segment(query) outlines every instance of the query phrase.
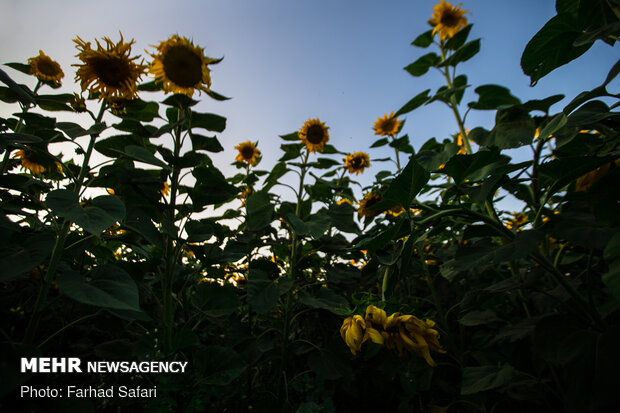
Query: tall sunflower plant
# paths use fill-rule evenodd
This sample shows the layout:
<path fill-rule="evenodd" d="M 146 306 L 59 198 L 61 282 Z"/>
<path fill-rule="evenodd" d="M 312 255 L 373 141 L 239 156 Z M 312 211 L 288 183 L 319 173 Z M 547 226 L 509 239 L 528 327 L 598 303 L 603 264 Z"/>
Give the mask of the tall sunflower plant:
<path fill-rule="evenodd" d="M 475 57 L 480 48 L 480 39 L 468 40 L 474 28 L 467 20 L 467 11 L 442 0 L 433 8 L 429 30 L 415 38 L 412 45 L 422 49 L 434 47 L 436 51 L 424 54 L 404 69 L 416 78 L 436 69 L 445 82 L 434 91 L 424 89 L 393 114 L 377 120 L 396 119 L 436 101 L 447 105 L 454 116 L 455 134 L 439 141 L 435 137 L 423 143 L 388 183 L 367 199 L 376 212 L 397 208 L 404 211 L 393 219 L 364 233 L 356 246 L 365 249 L 381 280 L 379 309 L 410 307 L 414 315 L 434 320 L 432 329 L 440 334 L 443 353 L 430 354 L 436 365 L 430 372 L 431 388 L 415 390 L 407 403 L 417 404 L 427 396 L 435 401 L 426 407 L 468 405 L 477 409 L 497 409 L 508 395 L 511 405 L 529 409 L 536 405 L 551 410 L 575 402 L 576 411 L 602 411 L 619 403 L 605 380 L 612 380 L 612 371 L 593 361 L 599 356 L 588 343 L 600 340 L 618 343 L 618 297 L 616 263 L 618 240 L 618 194 L 611 189 L 617 179 L 618 139 L 617 96 L 608 90 L 618 73 L 617 64 L 597 88 L 579 94 L 554 110 L 565 98 L 561 94 L 523 102 L 503 86 L 492 84 L 476 86 L 464 111 L 462 103 L 470 94 L 466 75 L 457 73 L 461 63 Z M 521 67 L 532 83 L 584 53 L 598 39 L 613 46 L 617 35 L 607 35 L 618 18 L 617 9 L 600 1 L 601 13 L 595 16 L 580 8 L 570 9 L 558 1 L 557 14 L 530 41 L 522 54 Z M 388 322 L 387 313 L 363 307 L 343 320 L 340 334 L 353 355 L 367 357 L 378 345 L 399 347 L 398 343 L 390 343 L 391 331 L 403 340 L 399 350 L 407 349 L 407 331 L 395 325 L 398 313 Z M 493 111 L 496 119 L 493 128 L 466 127 L 470 110 Z M 510 150 L 530 147 L 531 157 L 514 162 Z M 536 377 L 554 396 L 533 391 L 537 385 L 526 377 Z M 556 357 L 555 349 L 571 345 L 571 355 Z M 450 387 L 458 389 L 450 396 L 432 390 Z M 495 386 L 480 385 L 484 380 L 497 381 Z M 376 141 L 376 146 L 388 144 L 392 138 Z M 567 338 L 576 331 L 581 338 L 572 341 Z M 512 391 L 529 395 L 522 400 Z M 554 32 L 562 25 L 563 35 Z M 596 388 L 597 397 L 587 392 Z M 605 357 L 617 357 L 605 351 Z"/>

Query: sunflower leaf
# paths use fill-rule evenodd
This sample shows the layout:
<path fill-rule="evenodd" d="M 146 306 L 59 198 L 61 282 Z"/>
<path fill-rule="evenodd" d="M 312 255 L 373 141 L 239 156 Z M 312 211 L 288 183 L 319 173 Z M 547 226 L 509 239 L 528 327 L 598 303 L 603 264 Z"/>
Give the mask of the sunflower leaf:
<path fill-rule="evenodd" d="M 460 30 L 451 38 L 445 43 L 445 48 L 449 50 L 458 50 L 466 41 L 473 26 L 473 24 L 469 24 L 469 25 Z"/>
<path fill-rule="evenodd" d="M 78 201 L 78 195 L 72 191 L 64 189 L 58 189 L 49 193 L 46 198 L 46 203 L 53 213 L 60 217 L 64 218 L 73 222 L 94 235 L 98 235 L 107 228 L 120 221 L 124 218 L 126 213 L 124 204 L 117 197 L 109 195 L 103 196 L 99 196 L 90 201 L 86 207 L 82 207 Z"/>
<path fill-rule="evenodd" d="M 202 128 L 210 131 L 217 132 L 223 132 L 226 127 L 226 118 L 215 114 L 207 113 L 200 113 L 191 111 L 191 128 Z"/>
<path fill-rule="evenodd" d="M 433 38 L 432 29 L 423 33 L 416 38 L 411 44 L 411 45 L 416 46 L 422 48 L 426 48 L 432 44 L 433 40 Z"/>
<path fill-rule="evenodd" d="M 204 150 L 215 153 L 220 152 L 224 150 L 216 136 L 210 137 L 204 136 L 197 134 L 191 133 L 190 136 L 192 144 L 192 148 L 195 150 Z"/>
<path fill-rule="evenodd" d="M 440 62 L 440 57 L 435 53 L 432 52 L 422 56 L 415 61 L 404 68 L 408 73 L 415 77 L 421 76 L 428 72 L 429 68 L 435 66 Z"/>
<path fill-rule="evenodd" d="M 212 90 L 208 90 L 207 92 L 206 90 L 206 94 L 215 100 L 219 101 L 223 101 L 231 99 L 231 98 L 224 96 Z"/>
<path fill-rule="evenodd" d="M 472 41 L 465 44 L 458 49 L 449 57 L 445 61 L 438 65 L 440 67 L 451 66 L 455 66 L 459 63 L 464 62 L 472 58 L 479 52 L 480 48 L 480 38 Z"/>
<path fill-rule="evenodd" d="M 175 94 L 170 96 L 163 101 L 162 100 L 162 104 L 175 107 L 182 108 L 192 107 L 198 103 L 198 101 L 196 101 L 184 94 Z"/>
<path fill-rule="evenodd" d="M 430 89 L 427 89 L 417 95 L 408 102 L 396 112 L 395 117 L 408 113 L 428 102 Z"/>

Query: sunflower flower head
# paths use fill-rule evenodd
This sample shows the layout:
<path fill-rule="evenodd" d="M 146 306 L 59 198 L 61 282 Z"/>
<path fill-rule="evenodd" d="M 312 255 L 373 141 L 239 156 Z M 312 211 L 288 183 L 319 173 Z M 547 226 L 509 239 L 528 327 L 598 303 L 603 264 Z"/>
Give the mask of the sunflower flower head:
<path fill-rule="evenodd" d="M 467 25 L 467 18 L 463 17 L 468 11 L 460 9 L 460 4 L 454 7 L 453 7 L 451 3 L 446 3 L 445 0 L 440 0 L 440 3 L 433 7 L 434 11 L 429 21 L 430 24 L 434 26 L 432 34 L 439 33 L 440 40 L 442 41 L 447 38 L 451 38 L 461 29 Z"/>
<path fill-rule="evenodd" d="M 347 154 L 344 160 L 345 166 L 349 173 L 358 175 L 360 173 L 370 166 L 369 155 L 363 152 L 358 152 L 351 154 Z"/>
<path fill-rule="evenodd" d="M 160 192 L 163 197 L 170 195 L 170 188 L 169 184 L 165 181 L 163 181 L 160 186 Z"/>
<path fill-rule="evenodd" d="M 83 92 L 88 89 L 93 93 L 99 93 L 99 99 L 121 98 L 130 99 L 136 97 L 138 80 L 145 72 L 147 66 L 136 62 L 139 56 L 130 57 L 133 40 L 125 43 L 121 34 L 119 42 L 115 43 L 107 37 L 103 38 L 104 46 L 96 39 L 97 48 L 93 49 L 90 42 L 86 42 L 78 36 L 74 41 L 79 52 L 76 56 L 83 63 L 74 65 L 78 67 L 75 80 L 79 80 Z"/>
<path fill-rule="evenodd" d="M 260 159 L 261 153 L 257 148 L 255 144 L 250 141 L 246 141 L 234 147 L 239 151 L 235 159 L 238 162 L 244 162 L 252 166 L 256 166 Z"/>
<path fill-rule="evenodd" d="M 385 311 L 373 305 L 368 305 L 364 318 L 358 315 L 350 316 L 344 320 L 340 332 L 343 339 L 354 355 L 360 350 L 363 343 L 370 341 L 380 345 L 384 345 L 387 349 L 396 349 L 401 356 L 404 350 L 413 352 L 424 358 L 431 367 L 437 365 L 431 356 L 430 352 L 445 353 L 439 342 L 440 334 L 435 328 L 435 321 L 427 319 L 423 321 L 412 315 L 402 314 L 398 312 L 394 313 L 388 317 Z"/>
<path fill-rule="evenodd" d="M 209 64 L 217 63 L 221 60 L 208 57 L 204 54 L 203 48 L 196 46 L 187 38 L 176 35 L 172 35 L 168 40 L 160 42 L 158 46 L 154 46 L 158 52 L 151 55 L 154 59 L 150 65 L 149 72 L 155 76 L 155 81 L 160 84 L 166 93 L 178 93 L 192 97 L 194 92 L 210 91 L 211 81 Z"/>
<path fill-rule="evenodd" d="M 32 153 L 27 153 L 27 151 L 19 148 L 13 156 L 14 159 L 19 159 L 21 163 L 22 170 L 26 170 L 30 171 L 33 175 L 39 175 L 45 172 L 46 168 L 34 157 Z"/>
<path fill-rule="evenodd" d="M 401 126 L 402 122 L 397 119 L 394 115 L 394 111 L 389 114 L 385 114 L 384 117 L 379 117 L 375 122 L 373 128 L 375 135 L 386 136 L 394 136 L 399 130 Z"/>
<path fill-rule="evenodd" d="M 369 192 L 364 195 L 363 199 L 359 202 L 358 207 L 358 212 L 360 216 L 367 217 L 373 217 L 379 214 L 382 211 L 369 209 L 371 207 L 377 203 L 382 200 L 382 196 L 375 192 Z"/>
<path fill-rule="evenodd" d="M 354 356 L 359 350 L 360 352 L 363 341 L 365 327 L 366 327 L 364 319 L 359 315 L 355 315 L 346 318 L 343 323 L 340 329 L 340 333 L 342 338 L 345 342 Z"/>
<path fill-rule="evenodd" d="M 39 49 L 39 55 L 28 59 L 28 63 L 30 67 L 30 73 L 36 77 L 41 81 L 45 82 L 49 82 L 56 86 L 61 86 L 61 80 L 64 76 L 64 74 L 59 63 L 53 60 L 42 51 Z"/>
<path fill-rule="evenodd" d="M 72 108 L 75 112 L 80 113 L 86 112 L 87 109 L 85 100 L 80 94 L 74 93 L 72 98 L 69 102 Z"/>
<path fill-rule="evenodd" d="M 308 119 L 301 128 L 298 134 L 300 139 L 305 145 L 309 153 L 316 152 L 322 152 L 324 146 L 329 140 L 328 127 L 317 118 L 315 119 Z"/>

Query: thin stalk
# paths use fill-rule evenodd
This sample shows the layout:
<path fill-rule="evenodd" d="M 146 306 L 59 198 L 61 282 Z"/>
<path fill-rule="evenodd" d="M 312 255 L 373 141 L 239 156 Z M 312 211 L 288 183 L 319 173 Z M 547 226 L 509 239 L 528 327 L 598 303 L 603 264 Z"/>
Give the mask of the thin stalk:
<path fill-rule="evenodd" d="M 448 105 L 452 110 L 458 125 L 461 136 L 462 136 L 464 145 L 465 145 L 466 153 L 471 154 L 472 152 L 471 146 L 465 129 L 463 120 L 459 112 L 458 108 L 458 104 L 456 98 L 453 93 L 450 97 L 450 102 Z M 442 72 L 446 80 L 448 88 L 451 89 L 453 88 L 453 81 L 450 76 L 449 71 L 449 67 L 446 66 Z M 445 51 L 442 44 L 440 44 L 441 58 L 443 63 L 446 59 Z"/>
<path fill-rule="evenodd" d="M 63 223 L 58 234 L 52 253 L 46 274 L 36 299 L 32 316 L 27 326 L 24 339 L 25 343 L 32 343 L 41 317 L 43 308 L 45 305 L 51 284 L 56 274 L 57 266 L 65 249 L 64 245 L 70 229 L 71 222 L 63 219 Z M 88 166 L 94 147 L 95 141 L 99 134 L 94 134 L 90 136 L 89 145 L 85 154 L 80 172 L 75 182 L 75 186 L 72 191 L 79 194 L 88 170 Z M 100 122 L 105 112 L 106 106 L 105 100 L 101 105 L 99 113 L 96 119 L 96 123 Z"/>
<path fill-rule="evenodd" d="M 166 265 L 162 280 L 163 323 L 164 327 L 164 348 L 167 353 L 172 351 L 173 320 L 174 320 L 175 305 L 172 294 L 172 287 L 174 275 L 174 271 L 177 261 L 177 253 L 174 241 L 170 235 L 166 235 L 165 254 Z M 176 219 L 176 200 L 179 183 L 180 170 L 176 165 L 172 165 L 170 192 L 170 201 L 168 205 L 167 218 L 171 221 L 173 226 Z M 177 125 L 174 130 L 173 137 L 173 145 L 174 159 L 178 159 L 180 155 L 182 134 L 182 121 L 183 111 L 179 108 L 177 111 Z"/>

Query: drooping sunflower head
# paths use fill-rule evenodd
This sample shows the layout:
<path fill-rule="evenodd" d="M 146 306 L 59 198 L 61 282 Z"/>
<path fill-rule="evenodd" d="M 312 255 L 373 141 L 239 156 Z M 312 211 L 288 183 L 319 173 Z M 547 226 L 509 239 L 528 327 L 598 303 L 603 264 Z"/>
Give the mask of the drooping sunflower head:
<path fill-rule="evenodd" d="M 366 217 L 373 217 L 377 215 L 382 211 L 378 210 L 368 209 L 382 200 L 382 196 L 375 192 L 370 192 L 365 194 L 363 198 L 359 203 L 358 210 L 359 215 Z"/>
<path fill-rule="evenodd" d="M 446 3 L 445 0 L 440 0 L 440 3 L 433 7 L 434 11 L 429 22 L 431 25 L 435 26 L 433 30 L 433 35 L 438 31 L 441 42 L 447 38 L 451 38 L 461 29 L 467 25 L 467 20 L 464 16 L 468 11 L 460 9 L 460 4 L 454 7 L 453 7 L 451 3 Z"/>
<path fill-rule="evenodd" d="M 158 46 L 154 46 L 157 50 L 157 54 L 150 54 L 155 59 L 150 63 L 149 72 L 155 76 L 155 82 L 160 83 L 165 93 L 179 93 L 192 97 L 194 91 L 210 91 L 211 81 L 209 64 L 217 63 L 221 60 L 207 57 L 201 47 L 194 45 L 189 39 L 173 34 L 168 40 L 160 42 Z"/>
<path fill-rule="evenodd" d="M 23 149 L 19 149 L 13 156 L 14 159 L 19 159 L 21 163 L 22 170 L 26 170 L 30 171 L 33 175 L 40 175 L 46 171 L 46 166 L 42 165 L 41 161 L 37 159 L 34 153 L 30 153 Z"/>
<path fill-rule="evenodd" d="M 375 135 L 388 136 L 392 136 L 396 134 L 399 130 L 402 122 L 397 119 L 394 115 L 394 111 L 389 114 L 385 114 L 381 119 L 381 117 L 376 120 L 374 124 L 373 129 L 375 131 Z"/>
<path fill-rule="evenodd" d="M 246 141 L 234 147 L 239 151 L 235 159 L 238 162 L 244 162 L 254 167 L 258 162 L 260 158 L 261 153 L 257 148 L 255 144 L 250 141 Z"/>
<path fill-rule="evenodd" d="M 105 36 L 103 39 L 105 47 L 96 39 L 97 48 L 92 50 L 90 42 L 85 42 L 78 36 L 74 41 L 79 52 L 76 56 L 83 62 L 74 66 L 78 67 L 75 79 L 80 81 L 82 91 L 89 90 L 100 94 L 98 98 L 103 99 L 118 98 L 131 99 L 137 96 L 137 84 L 139 79 L 146 71 L 146 65 L 136 62 L 139 56 L 130 57 L 133 40 L 125 43 L 121 34 L 119 42 L 115 43 Z"/>
<path fill-rule="evenodd" d="M 300 139 L 305 145 L 309 152 L 322 152 L 324 146 L 329 140 L 328 127 L 317 118 L 315 119 L 308 119 L 304 124 L 298 134 Z"/>
<path fill-rule="evenodd" d="M 49 82 L 56 86 L 60 86 L 61 80 L 64 76 L 64 73 L 61 68 L 59 63 L 53 60 L 48 56 L 43 53 L 43 51 L 39 50 L 39 55 L 28 59 L 28 63 L 30 67 L 30 73 L 35 76 L 40 80 L 45 82 Z"/>
<path fill-rule="evenodd" d="M 346 155 L 345 161 L 345 166 L 350 174 L 354 173 L 357 175 L 362 172 L 370 165 L 369 155 L 363 152 L 358 152 Z"/>

